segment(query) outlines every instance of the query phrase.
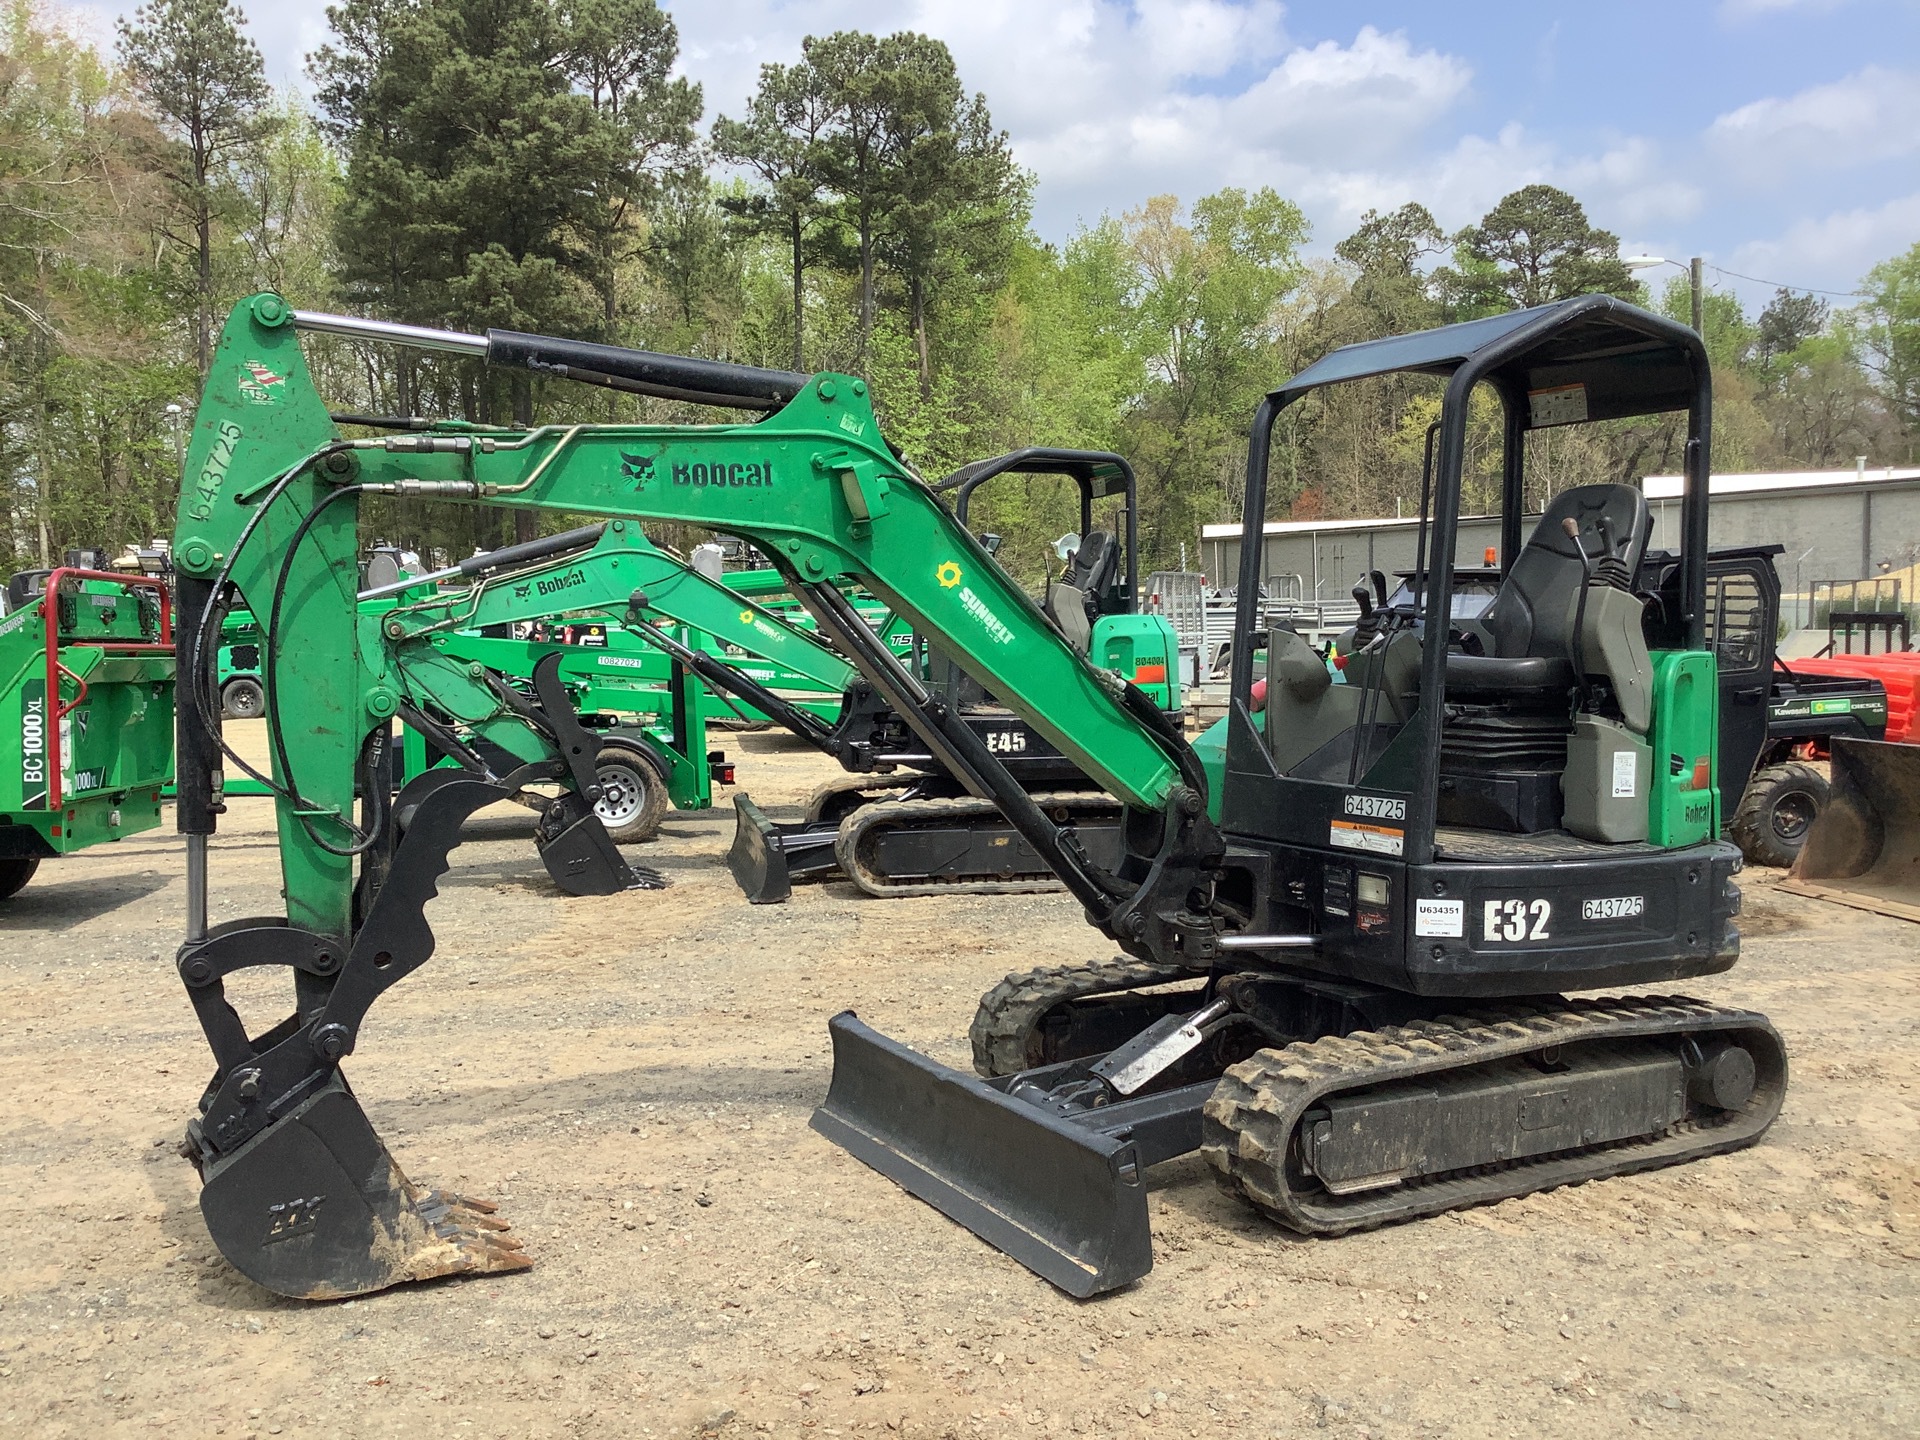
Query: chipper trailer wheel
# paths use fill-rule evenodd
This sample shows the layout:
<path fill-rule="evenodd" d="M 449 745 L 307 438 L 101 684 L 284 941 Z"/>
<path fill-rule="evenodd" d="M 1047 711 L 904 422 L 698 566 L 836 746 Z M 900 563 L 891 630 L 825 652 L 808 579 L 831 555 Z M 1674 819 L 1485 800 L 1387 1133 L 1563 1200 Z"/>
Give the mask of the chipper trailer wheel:
<path fill-rule="evenodd" d="M 34 875 L 40 862 L 38 857 L 0 857 L 0 901 L 9 898 L 20 891 Z"/>
<path fill-rule="evenodd" d="M 596 769 L 601 795 L 593 808 L 611 838 L 620 845 L 653 839 L 669 806 L 666 788 L 650 764 L 632 751 L 618 746 L 605 746 L 597 753 Z"/>
<path fill-rule="evenodd" d="M 1828 780 L 1814 768 L 1798 761 L 1765 767 L 1751 778 L 1730 825 L 1731 836 L 1751 864 L 1789 868 L 1797 857 L 1815 820 L 1828 804 L 1830 789 Z"/>
<path fill-rule="evenodd" d="M 265 711 L 265 699 L 263 687 L 258 680 L 245 676 L 230 679 L 221 692 L 223 717 L 229 719 L 258 719 Z"/>

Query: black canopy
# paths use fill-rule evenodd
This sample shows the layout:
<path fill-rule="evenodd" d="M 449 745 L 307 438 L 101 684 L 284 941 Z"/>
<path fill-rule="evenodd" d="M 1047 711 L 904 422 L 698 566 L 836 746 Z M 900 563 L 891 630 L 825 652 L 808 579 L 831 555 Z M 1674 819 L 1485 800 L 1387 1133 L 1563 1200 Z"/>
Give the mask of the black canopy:
<path fill-rule="evenodd" d="M 1485 351 L 1503 352 L 1485 376 L 1515 397 L 1536 396 L 1533 406 L 1519 406 L 1525 424 L 1538 426 L 1686 409 L 1699 394 L 1695 365 L 1704 363 L 1704 351 L 1691 329 L 1608 295 L 1588 295 L 1453 325 L 1346 346 L 1323 357 L 1273 392 L 1272 399 L 1282 407 L 1313 389 L 1343 381 L 1392 373 L 1450 374 Z M 1584 387 L 1584 395 L 1572 396 L 1570 387 Z"/>

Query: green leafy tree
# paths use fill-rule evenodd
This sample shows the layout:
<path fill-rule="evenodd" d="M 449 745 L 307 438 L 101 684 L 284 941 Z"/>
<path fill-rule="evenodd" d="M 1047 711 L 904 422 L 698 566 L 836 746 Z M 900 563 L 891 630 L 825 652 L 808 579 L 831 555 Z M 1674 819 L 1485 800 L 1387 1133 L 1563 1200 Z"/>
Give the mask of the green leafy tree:
<path fill-rule="evenodd" d="M 646 205 L 668 187 L 705 182 L 694 128 L 703 110 L 700 86 L 671 73 L 678 54 L 677 28 L 652 0 L 568 0 L 562 14 L 562 61 L 575 86 L 588 97 L 598 122 L 591 135 L 599 152 L 590 168 L 591 200 L 580 223 L 594 261 L 593 282 L 602 304 L 602 328 L 608 337 L 615 335 L 618 274 L 623 262 L 639 251 L 640 222 Z"/>
<path fill-rule="evenodd" d="M 823 213 L 824 162 L 823 145 L 836 111 L 820 71 L 805 60 L 793 65 L 765 64 L 761 68 L 759 85 L 742 119 L 717 117 L 710 134 L 715 151 L 723 159 L 748 168 L 764 189 L 732 197 L 728 206 L 749 233 L 780 233 L 787 246 L 791 283 L 791 365 L 796 370 L 805 370 L 805 290 L 806 244 L 810 230 Z"/>
<path fill-rule="evenodd" d="M 1875 266 L 1864 279 L 1864 341 L 1870 363 L 1892 410 L 1904 430 L 1909 456 L 1920 446 L 1920 242 L 1903 254 Z"/>
<path fill-rule="evenodd" d="M 1782 287 L 1758 317 L 1755 327 L 1755 358 L 1765 367 L 1826 330 L 1832 307 L 1811 293 L 1798 294 Z"/>
<path fill-rule="evenodd" d="M 1236 513 L 1242 491 L 1246 426 L 1260 395 L 1279 378 L 1282 302 L 1304 278 L 1298 252 L 1309 231 L 1299 208 L 1269 188 L 1251 193 L 1229 188 L 1196 201 L 1186 217 L 1174 196 L 1157 196 L 1123 221 L 1139 277 L 1139 304 L 1146 335 L 1148 386 L 1124 424 L 1125 447 L 1143 478 L 1144 549 L 1153 560 L 1171 562 L 1199 524 L 1223 513 Z"/>
<path fill-rule="evenodd" d="M 195 351 L 202 377 L 208 372 L 213 323 L 216 192 L 236 155 L 260 137 L 269 97 L 260 52 L 242 32 L 246 16 L 229 0 L 154 0 L 118 24 L 119 53 L 138 89 L 176 143 L 162 156 L 161 167 L 182 202 L 189 234 L 182 238 L 195 259 L 194 290 L 197 301 Z"/>
<path fill-rule="evenodd" d="M 885 137 L 887 204 L 881 247 L 905 291 L 921 389 L 929 393 L 933 382 L 927 313 L 932 292 L 947 278 L 972 287 L 991 286 L 1004 263 L 1012 235 L 1024 228 L 1027 182 L 1013 162 L 1005 133 L 994 130 L 983 95 L 966 96 L 946 45 L 921 35 L 895 36 L 883 92 L 887 98 Z"/>
<path fill-rule="evenodd" d="M 1457 318 L 1539 305 L 1577 294 L 1603 292 L 1633 299 L 1640 292 L 1618 254 L 1618 236 L 1592 226 L 1580 201 L 1566 192 L 1545 184 L 1531 184 L 1507 195 L 1477 223 L 1455 236 L 1455 267 L 1445 273 L 1441 284 L 1450 292 Z"/>
<path fill-rule="evenodd" d="M 838 194 L 840 208 L 854 234 L 859 273 L 858 303 L 859 337 L 863 349 L 873 330 L 876 312 L 875 273 L 878 235 L 893 197 L 893 180 L 888 143 L 889 110 L 896 97 L 887 73 L 898 64 L 903 37 L 880 38 L 861 32 L 839 32 L 826 37 L 808 37 L 803 43 L 804 63 L 817 73 L 829 101 L 831 117 L 817 158 L 823 183 Z"/>
<path fill-rule="evenodd" d="M 1340 317 L 1356 329 L 1356 339 L 1428 328 L 1439 321 L 1439 309 L 1418 266 L 1425 257 L 1442 252 L 1447 238 L 1425 206 L 1410 202 L 1387 215 L 1369 210 L 1354 233 L 1335 245 L 1335 254 L 1356 271 L 1349 294 L 1355 314 Z"/>

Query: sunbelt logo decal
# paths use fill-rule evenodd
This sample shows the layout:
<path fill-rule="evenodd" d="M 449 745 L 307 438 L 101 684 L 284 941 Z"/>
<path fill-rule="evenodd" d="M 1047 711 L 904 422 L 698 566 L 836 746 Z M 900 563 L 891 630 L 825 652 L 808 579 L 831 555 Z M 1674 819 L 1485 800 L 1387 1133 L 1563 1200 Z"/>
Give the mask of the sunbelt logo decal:
<path fill-rule="evenodd" d="M 968 586 L 960 589 L 960 599 L 963 606 L 987 631 L 1001 645 L 1010 644 L 1014 637 L 1012 632 Z"/>

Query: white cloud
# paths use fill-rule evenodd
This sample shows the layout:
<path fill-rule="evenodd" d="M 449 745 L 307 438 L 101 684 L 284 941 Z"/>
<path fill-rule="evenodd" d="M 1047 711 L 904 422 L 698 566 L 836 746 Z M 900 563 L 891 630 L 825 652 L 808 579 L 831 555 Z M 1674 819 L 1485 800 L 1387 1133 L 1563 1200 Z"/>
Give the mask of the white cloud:
<path fill-rule="evenodd" d="M 1863 207 L 1800 220 L 1773 239 L 1748 242 L 1734 249 L 1726 268 L 1765 280 L 1844 291 L 1852 289 L 1866 270 L 1878 262 L 1905 252 L 1920 239 L 1920 191 L 1874 207 Z"/>
<path fill-rule="evenodd" d="M 1718 12 L 1724 20 L 1742 21 L 1792 11 L 1822 11 L 1834 8 L 1844 0 L 1723 0 Z"/>
<path fill-rule="evenodd" d="M 1789 96 L 1761 98 L 1715 118 L 1706 135 L 1713 152 L 1749 179 L 1787 181 L 1796 171 L 1861 165 L 1902 156 L 1920 148 L 1920 75 L 1870 65 L 1840 80 L 1810 87 Z"/>

